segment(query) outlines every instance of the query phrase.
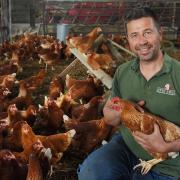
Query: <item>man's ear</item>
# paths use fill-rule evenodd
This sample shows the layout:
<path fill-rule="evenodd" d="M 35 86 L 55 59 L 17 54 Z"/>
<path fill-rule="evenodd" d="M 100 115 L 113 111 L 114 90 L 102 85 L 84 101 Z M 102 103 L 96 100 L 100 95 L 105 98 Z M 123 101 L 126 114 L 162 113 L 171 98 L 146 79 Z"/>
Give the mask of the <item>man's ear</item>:
<path fill-rule="evenodd" d="M 162 41 L 163 37 L 163 28 L 161 26 L 159 30 L 160 37 L 160 41 Z"/>

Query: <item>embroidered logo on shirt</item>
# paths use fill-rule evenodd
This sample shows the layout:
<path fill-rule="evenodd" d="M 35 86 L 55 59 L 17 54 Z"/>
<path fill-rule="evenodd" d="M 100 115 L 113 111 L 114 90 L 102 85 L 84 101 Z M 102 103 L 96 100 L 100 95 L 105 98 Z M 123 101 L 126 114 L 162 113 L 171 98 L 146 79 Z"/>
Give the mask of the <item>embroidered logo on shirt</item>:
<path fill-rule="evenodd" d="M 165 90 L 168 91 L 170 90 L 170 84 L 166 84 L 164 87 Z"/>
<path fill-rule="evenodd" d="M 170 85 L 170 84 L 167 83 L 167 85 L 166 83 L 164 87 L 157 87 L 157 88 L 156 92 L 161 94 L 165 94 L 175 96 L 176 94 L 175 90 L 172 89 Z"/>

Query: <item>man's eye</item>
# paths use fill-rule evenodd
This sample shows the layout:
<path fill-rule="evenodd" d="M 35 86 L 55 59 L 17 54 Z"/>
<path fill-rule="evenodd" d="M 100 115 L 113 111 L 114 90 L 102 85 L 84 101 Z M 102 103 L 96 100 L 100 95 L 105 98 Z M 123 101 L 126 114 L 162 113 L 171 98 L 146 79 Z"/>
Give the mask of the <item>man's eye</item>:
<path fill-rule="evenodd" d="M 131 34 L 130 37 L 131 39 L 135 39 L 137 36 L 137 34 Z"/>
<path fill-rule="evenodd" d="M 147 37 L 151 36 L 152 32 L 150 31 L 148 31 L 144 33 L 144 36 Z"/>

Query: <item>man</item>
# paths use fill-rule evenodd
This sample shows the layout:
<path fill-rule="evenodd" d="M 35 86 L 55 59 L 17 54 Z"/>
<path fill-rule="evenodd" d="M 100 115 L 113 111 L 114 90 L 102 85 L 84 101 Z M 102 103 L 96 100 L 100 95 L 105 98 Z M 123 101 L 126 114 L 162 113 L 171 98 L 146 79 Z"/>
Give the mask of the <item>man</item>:
<path fill-rule="evenodd" d="M 160 43 L 162 38 L 162 33 L 156 16 L 152 10 L 148 8 L 133 9 L 126 17 L 125 22 L 126 33 L 130 48 L 137 56 L 137 58 L 120 66 L 117 70 L 114 77 L 113 82 L 111 97 L 118 96 L 124 99 L 130 100 L 134 102 L 139 102 L 142 106 L 145 101 L 145 106 L 149 111 L 166 119 L 180 126 L 180 63 L 170 57 L 165 53 L 162 52 Z M 142 175 L 140 171 L 132 168 L 139 163 L 139 159 L 148 160 L 152 159 L 146 150 L 149 150 L 157 152 L 180 152 L 180 139 L 177 140 L 170 143 L 165 142 L 160 132 L 158 125 L 154 125 L 154 131 L 150 136 L 139 132 L 136 132 L 132 135 L 126 127 L 120 124 L 119 113 L 111 109 L 111 101 L 108 99 L 103 111 L 107 123 L 114 126 L 120 125 L 120 134 L 114 136 L 110 142 L 88 156 L 88 157 L 80 167 L 78 174 L 79 180 L 132 180 L 138 180 L 142 179 L 146 180 L 150 180 L 154 179 L 159 180 L 174 180 L 180 178 L 180 155 L 174 159 L 169 159 L 162 162 L 153 167 L 146 175 Z"/>

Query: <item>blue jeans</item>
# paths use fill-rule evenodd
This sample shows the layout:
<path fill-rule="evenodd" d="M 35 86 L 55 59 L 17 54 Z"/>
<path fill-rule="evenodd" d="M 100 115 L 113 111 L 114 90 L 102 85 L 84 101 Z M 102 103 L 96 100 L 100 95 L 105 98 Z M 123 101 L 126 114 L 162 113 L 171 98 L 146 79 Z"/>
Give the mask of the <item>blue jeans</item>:
<path fill-rule="evenodd" d="M 78 172 L 78 179 L 81 180 L 177 180 L 177 178 L 158 174 L 157 172 L 151 171 L 145 175 L 141 175 L 141 174 L 140 170 L 133 170 L 133 167 L 139 163 L 139 161 L 137 157 L 130 151 L 123 140 L 121 135 L 120 134 L 116 134 L 109 143 L 103 146 L 90 154 L 87 158 L 83 163 L 83 164 L 79 166 Z"/>

